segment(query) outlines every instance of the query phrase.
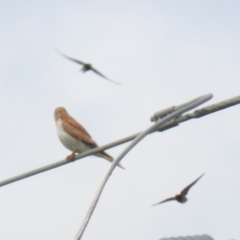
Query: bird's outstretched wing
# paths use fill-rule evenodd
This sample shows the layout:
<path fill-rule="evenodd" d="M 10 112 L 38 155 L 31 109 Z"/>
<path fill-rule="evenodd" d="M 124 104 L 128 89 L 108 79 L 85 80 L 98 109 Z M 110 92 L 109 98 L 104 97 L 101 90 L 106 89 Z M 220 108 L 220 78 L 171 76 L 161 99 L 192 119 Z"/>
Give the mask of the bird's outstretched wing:
<path fill-rule="evenodd" d="M 182 195 L 186 196 L 190 188 L 205 174 L 204 172 L 200 177 L 198 177 L 195 181 L 190 184 L 185 188 L 181 191 L 181 195 Z"/>
<path fill-rule="evenodd" d="M 69 57 L 62 53 L 57 49 L 55 47 L 56 52 L 57 51 L 63 56 L 68 59 L 77 63 L 81 65 L 84 65 L 85 63 L 79 60 Z"/>
<path fill-rule="evenodd" d="M 172 198 L 168 198 L 158 203 L 152 205 L 152 206 L 156 206 L 156 205 L 164 203 L 170 201 L 176 200 L 175 197 L 170 197 Z"/>
<path fill-rule="evenodd" d="M 121 85 L 121 84 L 108 78 L 101 73 L 99 71 L 92 67 L 91 70 L 102 77 L 111 82 L 116 84 Z"/>

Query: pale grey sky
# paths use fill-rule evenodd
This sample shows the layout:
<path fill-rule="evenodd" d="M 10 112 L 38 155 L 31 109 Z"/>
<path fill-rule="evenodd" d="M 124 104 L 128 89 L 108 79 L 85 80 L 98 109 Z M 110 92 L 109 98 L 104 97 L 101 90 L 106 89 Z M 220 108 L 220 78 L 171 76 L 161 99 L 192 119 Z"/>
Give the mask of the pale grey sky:
<path fill-rule="evenodd" d="M 240 47 L 240 1 L 138 1 L 134 0 L 122 1 L 62 1 L 13 1 L 0 2 L 0 107 L 2 115 L 0 133 L 1 152 L 0 171 L 0 180 L 62 159 L 71 152 L 62 146 L 57 136 L 53 116 L 54 108 L 64 106 L 89 132 L 100 145 L 110 142 L 145 129 L 152 123 L 148 119 L 155 112 L 175 104 L 180 104 L 205 93 L 214 93 L 214 98 L 205 106 L 240 94 Z M 162 133 L 157 133 L 147 137 L 123 159 L 122 163 L 127 170 L 116 169 L 108 183 L 83 238 L 87 240 L 98 239 L 110 240 L 157 239 L 170 236 L 208 234 L 217 240 L 240 239 L 239 173 L 240 165 L 239 137 L 240 105 L 224 111 L 182 124 L 178 127 Z M 82 221 L 99 184 L 109 166 L 108 161 L 95 157 L 88 157 L 77 162 L 1 188 L 0 193 L 0 239 L 49 240 L 56 239 L 60 240 L 73 239 Z M 80 66 L 65 59 L 55 51 L 55 47 L 67 55 L 91 63 L 111 79 L 121 82 L 122 86 L 115 85 L 90 72 L 83 74 L 78 72 Z M 167 197 L 174 195 L 205 171 L 205 175 L 188 193 L 189 202 L 183 205 L 173 202 L 154 207 L 150 205 Z M 126 145 L 107 150 L 112 156 L 117 157 Z"/>

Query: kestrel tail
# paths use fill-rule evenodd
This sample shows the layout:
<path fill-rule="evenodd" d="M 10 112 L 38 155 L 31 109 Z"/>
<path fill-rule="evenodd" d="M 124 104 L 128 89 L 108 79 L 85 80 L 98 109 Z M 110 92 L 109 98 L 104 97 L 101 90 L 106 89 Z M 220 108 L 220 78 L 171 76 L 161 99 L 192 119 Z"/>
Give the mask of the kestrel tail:
<path fill-rule="evenodd" d="M 80 68 L 80 71 L 86 72 L 90 70 L 91 70 L 103 78 L 115 84 L 120 85 L 120 83 L 112 80 L 108 78 L 91 65 L 91 64 L 83 62 L 83 61 L 78 60 L 74 58 L 69 57 L 66 55 L 62 53 L 58 50 L 56 49 L 61 55 L 70 60 L 74 62 L 83 66 L 81 70 Z"/>
<path fill-rule="evenodd" d="M 175 197 L 168 198 L 164 200 L 153 205 L 151 206 L 156 206 L 156 205 L 170 201 L 176 200 L 177 201 L 180 203 L 184 203 L 187 202 L 187 197 L 185 196 L 189 193 L 188 192 L 193 185 L 197 183 L 196 182 L 206 173 L 203 173 L 203 174 L 190 184 L 182 190 L 180 194 L 175 195 Z"/>
<path fill-rule="evenodd" d="M 93 140 L 89 133 L 85 130 L 83 126 L 79 123 L 72 117 L 69 115 L 65 108 L 61 107 L 59 107 L 55 109 L 54 116 L 55 119 L 58 136 L 61 142 L 65 147 L 73 152 L 73 153 L 66 158 L 67 161 L 73 161 L 75 158 L 75 153 L 81 153 L 97 147 L 98 147 L 97 143 Z M 111 156 L 104 151 L 95 154 L 93 155 L 100 157 L 101 157 L 111 162 L 114 160 Z M 124 169 L 120 164 L 118 166 Z"/>

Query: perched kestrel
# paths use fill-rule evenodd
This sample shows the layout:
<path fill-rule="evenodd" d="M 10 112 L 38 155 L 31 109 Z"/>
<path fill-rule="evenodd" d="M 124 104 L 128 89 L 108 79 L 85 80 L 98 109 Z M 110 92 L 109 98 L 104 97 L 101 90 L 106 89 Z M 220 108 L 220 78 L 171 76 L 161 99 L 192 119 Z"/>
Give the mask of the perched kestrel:
<path fill-rule="evenodd" d="M 108 78 L 101 73 L 96 69 L 93 67 L 92 66 L 90 63 L 85 63 L 81 61 L 67 56 L 56 49 L 61 55 L 70 60 L 75 62 L 75 63 L 79 64 L 83 66 L 82 69 L 79 70 L 83 72 L 83 73 L 88 71 L 91 70 L 100 76 L 109 81 L 116 84 L 120 85 L 121 84 Z"/>
<path fill-rule="evenodd" d="M 183 203 L 187 202 L 187 200 L 186 196 L 188 193 L 188 192 L 193 185 L 204 175 L 204 173 L 193 182 L 185 188 L 182 190 L 180 194 L 175 195 L 175 197 L 172 197 L 164 200 L 160 202 L 153 205 L 151 206 L 153 206 L 169 201 L 175 200 L 179 202 L 179 203 Z"/>
<path fill-rule="evenodd" d="M 72 151 L 71 155 L 67 156 L 66 160 L 69 161 L 74 161 L 75 157 L 75 153 L 81 153 L 97 147 L 98 147 L 97 143 L 93 140 L 89 133 L 85 130 L 83 126 L 79 123 L 72 117 L 69 115 L 65 108 L 61 107 L 59 107 L 55 109 L 54 116 L 55 119 L 58 136 L 63 145 L 68 149 Z M 114 160 L 110 155 L 103 151 L 95 154 L 93 155 L 100 157 L 101 157 L 111 162 Z M 118 166 L 124 169 L 120 164 Z"/>

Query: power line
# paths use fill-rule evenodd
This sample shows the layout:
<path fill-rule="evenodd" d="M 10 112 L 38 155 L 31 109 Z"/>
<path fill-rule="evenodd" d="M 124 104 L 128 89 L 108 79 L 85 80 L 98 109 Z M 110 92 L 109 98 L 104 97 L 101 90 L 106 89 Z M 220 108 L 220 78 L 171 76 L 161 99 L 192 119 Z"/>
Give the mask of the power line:
<path fill-rule="evenodd" d="M 212 105 L 196 110 L 192 113 L 190 113 L 183 115 L 172 121 L 166 123 L 157 130 L 157 131 L 164 131 L 174 127 L 178 126 L 178 124 L 189 120 L 195 118 L 199 118 L 215 112 L 218 111 L 222 110 L 240 103 L 240 96 L 235 96 L 237 97 L 234 97 Z M 41 173 L 64 165 L 70 163 L 65 160 L 60 160 L 60 161 L 52 163 L 42 167 L 26 172 L 10 178 L 0 181 L 0 187 L 4 186 L 9 184 Z M 140 134 L 138 133 L 137 133 L 121 139 L 102 146 L 80 154 L 76 156 L 75 160 L 78 160 L 101 151 L 120 145 L 133 140 L 134 139 Z"/>

